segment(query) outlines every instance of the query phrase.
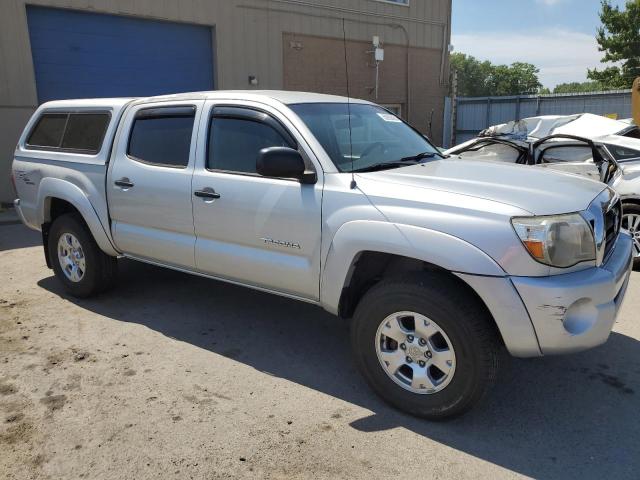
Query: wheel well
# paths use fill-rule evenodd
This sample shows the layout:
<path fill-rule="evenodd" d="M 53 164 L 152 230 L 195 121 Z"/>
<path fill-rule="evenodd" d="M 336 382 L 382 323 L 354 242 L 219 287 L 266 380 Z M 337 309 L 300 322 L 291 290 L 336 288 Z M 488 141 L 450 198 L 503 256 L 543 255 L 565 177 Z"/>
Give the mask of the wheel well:
<path fill-rule="evenodd" d="M 634 198 L 624 198 L 626 199 L 622 199 L 621 204 L 622 202 L 623 209 L 624 211 L 624 205 L 627 204 L 631 204 L 635 206 L 639 206 L 640 208 L 640 199 Z"/>
<path fill-rule="evenodd" d="M 489 310 L 484 302 L 468 284 L 449 271 L 436 265 L 418 259 L 385 253 L 370 251 L 366 251 L 359 254 L 352 264 L 341 294 L 338 314 L 343 318 L 351 318 L 360 300 L 369 289 L 384 278 L 422 272 L 440 276 L 455 285 L 461 290 L 466 292 L 472 298 L 487 312 L 500 338 L 499 330 Z"/>
<path fill-rule="evenodd" d="M 54 220 L 62 215 L 69 213 L 75 213 L 84 221 L 78 209 L 69 202 L 65 200 L 55 197 L 50 197 L 45 200 L 44 222 L 41 227 L 42 237 L 46 264 L 48 268 L 52 268 L 52 266 L 48 246 L 48 240 L 50 228 Z"/>

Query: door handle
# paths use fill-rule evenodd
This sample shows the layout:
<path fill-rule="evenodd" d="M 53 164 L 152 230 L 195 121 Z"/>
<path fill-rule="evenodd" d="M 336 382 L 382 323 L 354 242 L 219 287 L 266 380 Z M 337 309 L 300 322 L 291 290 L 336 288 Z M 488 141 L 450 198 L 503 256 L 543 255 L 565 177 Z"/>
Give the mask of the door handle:
<path fill-rule="evenodd" d="M 115 181 L 114 182 L 115 185 L 124 189 L 131 188 L 134 186 L 134 182 L 133 184 L 129 179 L 125 177 Z"/>
<path fill-rule="evenodd" d="M 193 191 L 196 197 L 207 199 L 218 199 L 222 196 L 220 194 L 215 192 L 215 190 L 209 188 L 205 188 L 207 189 Z"/>

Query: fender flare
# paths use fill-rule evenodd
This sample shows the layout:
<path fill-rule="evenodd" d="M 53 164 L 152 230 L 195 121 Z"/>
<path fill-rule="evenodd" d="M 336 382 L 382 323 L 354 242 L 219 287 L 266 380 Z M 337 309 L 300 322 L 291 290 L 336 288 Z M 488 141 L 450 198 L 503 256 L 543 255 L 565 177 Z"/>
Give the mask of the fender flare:
<path fill-rule="evenodd" d="M 48 177 L 43 179 L 40 183 L 38 191 L 38 196 L 36 205 L 38 205 L 37 218 L 38 226 L 50 221 L 50 202 L 52 198 L 57 198 L 66 201 L 72 205 L 79 211 L 100 249 L 107 254 L 113 256 L 119 255 L 118 251 L 113 246 L 95 210 L 90 201 L 83 191 L 77 186 L 67 181 L 55 178 Z"/>
<path fill-rule="evenodd" d="M 501 277 L 507 276 L 504 270 L 490 257 L 477 247 L 457 237 L 441 232 L 424 228 L 387 222 L 362 220 L 344 223 L 338 230 L 333 238 L 324 262 L 320 288 L 320 304 L 329 312 L 337 314 L 343 288 L 348 280 L 353 265 L 360 253 L 367 251 L 386 253 L 412 258 L 430 263 L 451 272 Z"/>

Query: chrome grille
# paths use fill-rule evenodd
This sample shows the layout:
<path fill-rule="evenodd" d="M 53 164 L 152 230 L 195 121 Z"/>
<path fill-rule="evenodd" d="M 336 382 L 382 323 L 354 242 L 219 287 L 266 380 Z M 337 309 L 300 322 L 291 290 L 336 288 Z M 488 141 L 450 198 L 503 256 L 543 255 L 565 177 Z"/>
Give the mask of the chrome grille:
<path fill-rule="evenodd" d="M 620 230 L 622 217 L 622 208 L 620 199 L 616 197 L 616 200 L 609 205 L 607 210 L 604 213 L 604 225 L 605 229 L 604 248 L 604 259 L 606 260 L 614 245 L 617 237 Z"/>

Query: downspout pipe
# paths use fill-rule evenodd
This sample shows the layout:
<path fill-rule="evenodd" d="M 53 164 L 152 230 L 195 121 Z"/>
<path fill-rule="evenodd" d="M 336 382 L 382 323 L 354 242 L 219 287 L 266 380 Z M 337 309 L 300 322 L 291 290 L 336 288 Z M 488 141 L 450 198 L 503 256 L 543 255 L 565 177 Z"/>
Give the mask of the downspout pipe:
<path fill-rule="evenodd" d="M 402 24 L 393 23 L 395 24 L 389 24 L 390 27 L 396 29 L 401 29 L 404 33 L 406 44 L 406 120 L 411 123 L 410 116 L 411 109 L 410 78 L 410 39 L 408 31 Z"/>

